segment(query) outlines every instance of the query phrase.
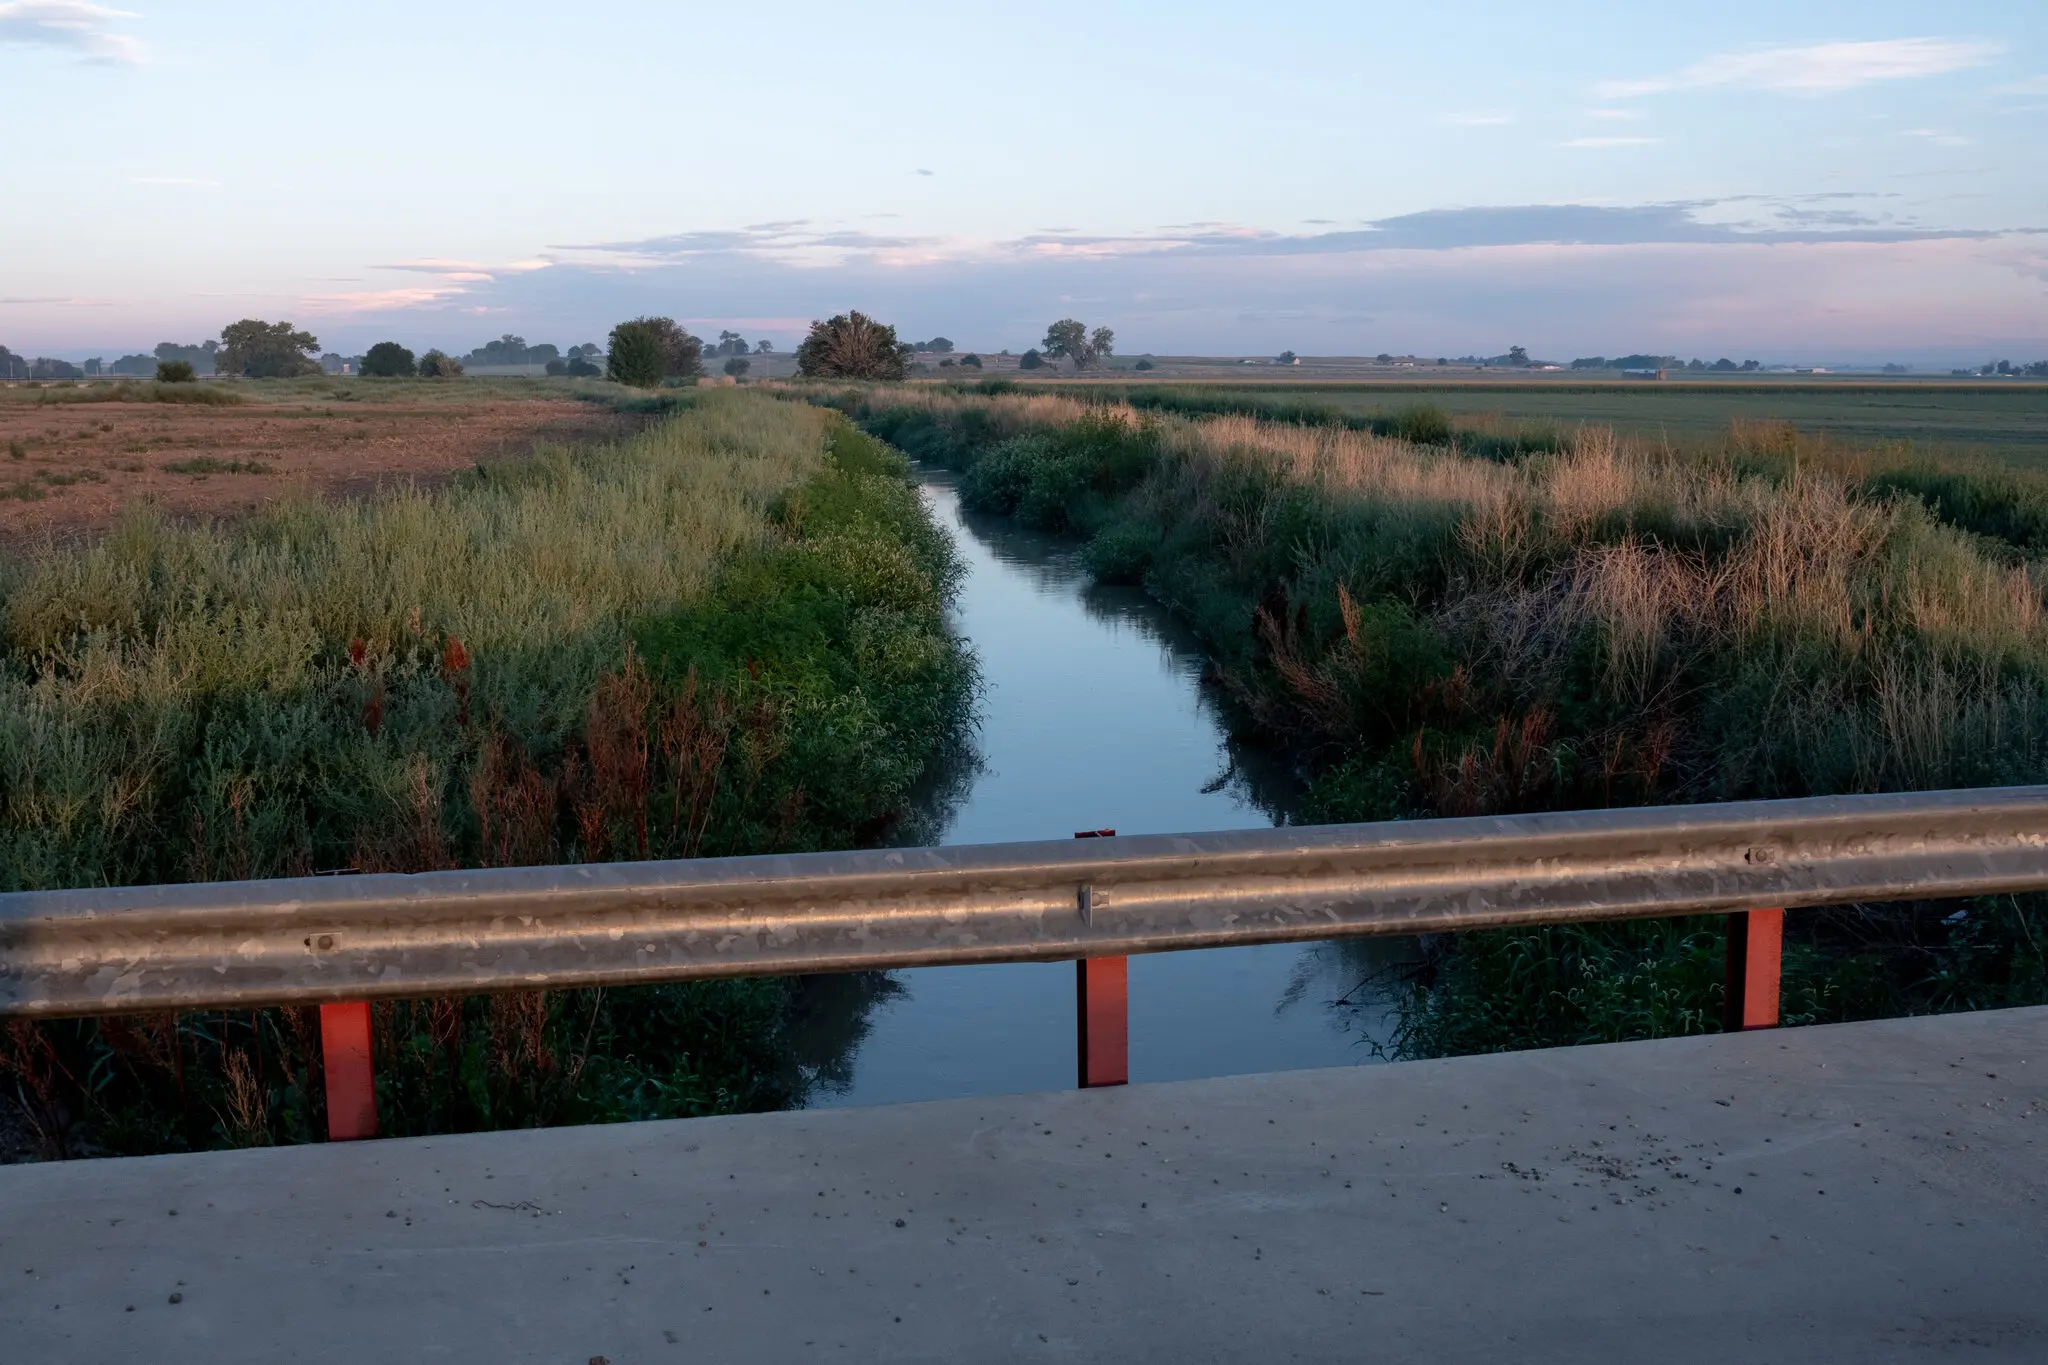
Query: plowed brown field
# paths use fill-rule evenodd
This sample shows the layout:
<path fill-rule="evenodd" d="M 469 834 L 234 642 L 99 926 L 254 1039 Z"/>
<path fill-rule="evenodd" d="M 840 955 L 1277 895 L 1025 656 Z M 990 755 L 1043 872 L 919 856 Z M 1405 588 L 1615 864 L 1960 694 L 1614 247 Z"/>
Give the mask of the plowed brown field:
<path fill-rule="evenodd" d="M 482 462 L 525 455 L 540 443 L 584 441 L 628 433 L 647 419 L 568 399 L 477 400 L 457 403 L 320 403 L 210 407 L 150 403 L 0 404 L 0 547 L 20 548 L 52 536 L 63 539 L 104 528 L 129 501 L 148 497 L 176 517 L 238 516 L 291 493 L 350 496 L 396 481 L 441 479 Z"/>

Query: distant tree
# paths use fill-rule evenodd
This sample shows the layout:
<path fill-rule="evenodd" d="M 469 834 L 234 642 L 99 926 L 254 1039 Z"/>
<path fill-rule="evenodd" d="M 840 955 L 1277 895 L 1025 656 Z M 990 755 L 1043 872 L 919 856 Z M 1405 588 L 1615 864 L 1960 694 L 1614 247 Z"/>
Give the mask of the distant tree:
<path fill-rule="evenodd" d="M 1051 324 L 1041 345 L 1044 358 L 1069 360 L 1077 370 L 1089 369 L 1113 353 L 1114 333 L 1106 327 L 1097 327 L 1091 334 L 1085 324 L 1069 317 Z"/>
<path fill-rule="evenodd" d="M 1278 363 L 1285 365 L 1291 365 L 1297 362 L 1297 354 L 1289 350 L 1284 351 L 1276 358 Z"/>
<path fill-rule="evenodd" d="M 2028 377 L 2048 377 L 2048 359 L 2027 364 L 2025 372 Z"/>
<path fill-rule="evenodd" d="M 796 352 L 799 373 L 807 377 L 893 381 L 904 378 L 913 348 L 898 341 L 894 327 L 876 321 L 857 311 L 850 311 L 822 322 L 815 322 Z"/>
<path fill-rule="evenodd" d="M 560 358 L 556 358 L 545 363 L 545 373 L 550 376 L 558 377 L 567 375 L 570 362 L 564 360 Z"/>
<path fill-rule="evenodd" d="M 1381 365 L 1389 365 L 1393 363 L 1393 356 L 1389 353 L 1381 353 L 1374 358 L 1375 363 Z"/>
<path fill-rule="evenodd" d="M 202 343 L 189 345 L 167 342 L 159 343 L 153 350 L 153 357 L 155 361 L 184 360 L 193 364 L 196 373 L 227 372 L 216 365 L 220 342 L 209 340 Z M 139 373 L 150 373 L 146 363 Z"/>
<path fill-rule="evenodd" d="M 1450 361 L 1445 357 L 1437 357 L 1434 362 L 1436 366 L 1441 367 L 1449 366 Z"/>
<path fill-rule="evenodd" d="M 582 378 L 591 378 L 600 377 L 605 371 L 586 356 L 567 360 L 563 371 L 568 377 Z"/>
<path fill-rule="evenodd" d="M 1509 348 L 1507 355 L 1507 364 L 1518 367 L 1527 367 L 1530 363 L 1530 358 L 1525 348 L 1519 345 L 1514 345 Z"/>
<path fill-rule="evenodd" d="M 82 367 L 84 374 L 88 377 L 96 377 L 101 375 L 104 367 L 103 358 L 93 357 L 83 362 Z"/>
<path fill-rule="evenodd" d="M 727 359 L 723 367 L 723 373 L 736 379 L 745 376 L 750 367 L 750 362 L 745 356 L 735 355 Z"/>
<path fill-rule="evenodd" d="M 140 354 L 131 354 L 122 357 L 111 364 L 109 373 L 119 376 L 141 376 L 153 374 L 158 363 L 152 356 Z M 7 356 L 4 348 L 0 348 L 0 377 L 17 377 L 8 374 L 6 367 Z"/>
<path fill-rule="evenodd" d="M 755 354 L 765 355 L 774 353 L 775 349 L 773 342 L 764 338 L 755 344 Z"/>
<path fill-rule="evenodd" d="M 956 362 L 953 358 L 949 357 L 941 360 L 939 363 L 939 368 L 952 368 L 956 366 Z"/>
<path fill-rule="evenodd" d="M 642 318 L 619 324 L 610 332 L 606 376 L 617 383 L 640 388 L 655 388 L 660 386 L 667 370 L 663 334 L 650 319 Z"/>
<path fill-rule="evenodd" d="M 717 343 L 711 350 L 711 354 L 718 356 L 730 356 L 747 354 L 750 345 L 739 333 L 728 330 L 721 330 Z"/>
<path fill-rule="evenodd" d="M 186 383 L 193 382 L 195 375 L 194 368 L 189 362 L 180 360 L 158 362 L 155 371 L 155 380 L 160 383 Z"/>
<path fill-rule="evenodd" d="M 559 359 L 560 353 L 557 347 L 547 342 L 527 347 L 526 364 L 546 364 Z"/>
<path fill-rule="evenodd" d="M 365 353 L 358 372 L 365 377 L 412 377 L 417 373 L 414 352 L 394 341 L 385 341 L 374 345 Z"/>
<path fill-rule="evenodd" d="M 467 363 L 475 365 L 509 366 L 533 363 L 525 338 L 508 333 L 475 349 L 465 359 Z"/>
<path fill-rule="evenodd" d="M 438 349 L 431 349 L 419 357 L 417 368 L 419 377 L 427 379 L 448 379 L 461 376 L 465 371 L 462 362 Z"/>
<path fill-rule="evenodd" d="M 27 377 L 32 380 L 72 380 L 84 378 L 84 373 L 78 365 L 61 359 L 46 357 L 38 357 L 29 363 Z"/>
<path fill-rule="evenodd" d="M 290 378 L 319 373 L 319 366 L 310 353 L 319 351 L 319 342 L 311 333 L 296 329 L 288 322 L 268 323 L 253 319 L 245 319 L 223 328 L 219 348 L 214 358 L 216 370 L 224 374 L 256 378 Z"/>
<path fill-rule="evenodd" d="M 26 378 L 27 362 L 4 346 L 0 346 L 0 378 L 9 379 Z"/>
<path fill-rule="evenodd" d="M 1742 362 L 1741 369 L 1744 372 L 1756 372 L 1762 368 L 1760 362 L 1753 359 L 1749 359 Z"/>
<path fill-rule="evenodd" d="M 959 363 L 961 367 L 979 370 L 983 368 L 983 363 L 978 355 L 974 353 L 967 353 L 960 358 Z"/>
<path fill-rule="evenodd" d="M 1724 357 L 1714 362 L 1710 368 L 1716 372 L 1734 372 L 1739 368 L 1731 359 Z"/>
<path fill-rule="evenodd" d="M 1148 358 L 1140 358 L 1135 364 L 1133 368 L 1137 371 L 1150 371 L 1156 368 L 1153 361 Z"/>
<path fill-rule="evenodd" d="M 942 336 L 938 336 L 928 341 L 915 343 L 914 348 L 916 352 L 944 355 L 952 353 L 954 349 L 954 343 Z"/>
<path fill-rule="evenodd" d="M 1019 370 L 1036 370 L 1044 365 L 1044 359 L 1036 349 L 1028 349 L 1019 359 Z"/>

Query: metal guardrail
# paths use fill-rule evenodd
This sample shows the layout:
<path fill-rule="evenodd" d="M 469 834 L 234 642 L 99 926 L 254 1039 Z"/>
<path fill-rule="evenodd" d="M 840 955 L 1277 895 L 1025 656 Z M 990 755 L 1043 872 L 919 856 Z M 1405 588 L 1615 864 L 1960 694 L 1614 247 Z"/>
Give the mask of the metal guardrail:
<path fill-rule="evenodd" d="M 2048 889 L 2048 786 L 1016 844 L 0 894 L 0 1016 L 46 1017 L 458 994 L 495 990 L 1008 961 L 1100 958 L 1163 950 Z"/>

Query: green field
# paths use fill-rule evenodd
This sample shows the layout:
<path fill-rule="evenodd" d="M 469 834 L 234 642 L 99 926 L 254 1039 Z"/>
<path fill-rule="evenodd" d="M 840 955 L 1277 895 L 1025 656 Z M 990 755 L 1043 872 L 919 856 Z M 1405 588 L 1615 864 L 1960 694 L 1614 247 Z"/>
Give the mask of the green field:
<path fill-rule="evenodd" d="M 1692 448 L 1724 441 L 1734 422 L 1788 422 L 1802 433 L 1853 447 L 1911 447 L 1916 454 L 1976 456 L 2020 467 L 2048 468 L 2048 385 L 2030 383 L 1787 381 L 1616 382 L 1523 381 L 1494 383 L 1447 380 L 1432 382 L 1337 384 L 1286 382 L 1158 386 L 1203 397 L 1243 397 L 1249 404 L 1323 407 L 1348 416 L 1367 416 L 1425 404 L 1443 408 L 1462 424 L 1477 418 L 1568 429 L 1583 424 L 1608 425 L 1623 435 Z"/>

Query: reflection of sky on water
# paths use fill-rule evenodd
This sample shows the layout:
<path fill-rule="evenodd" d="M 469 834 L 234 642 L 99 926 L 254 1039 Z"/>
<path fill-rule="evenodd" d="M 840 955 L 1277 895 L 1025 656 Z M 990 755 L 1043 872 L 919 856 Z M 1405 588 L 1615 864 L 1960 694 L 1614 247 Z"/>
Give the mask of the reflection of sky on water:
<path fill-rule="evenodd" d="M 1094 586 L 1071 545 L 961 511 L 951 484 L 939 475 L 925 491 L 968 565 L 955 624 L 980 657 L 986 688 L 979 716 L 979 768 L 965 770 L 933 798 L 938 841 L 955 844 L 1054 838 L 1105 826 L 1129 834 L 1267 827 L 1281 818 L 1292 793 L 1285 766 L 1228 743 L 1201 682 L 1206 663 L 1187 633 L 1138 589 Z M 817 983 L 806 1051 L 820 1057 L 812 1104 L 860 1104 L 1068 1087 L 1074 1083 L 1074 968 L 1069 964 L 1002 964 L 891 972 L 896 991 Z M 1409 950 L 1403 941 L 1358 941 L 1153 954 L 1130 961 L 1131 1074 L 1137 1082 L 1370 1061 L 1357 1030 L 1358 1014 L 1333 1005 L 1377 973 L 1386 978 Z"/>

